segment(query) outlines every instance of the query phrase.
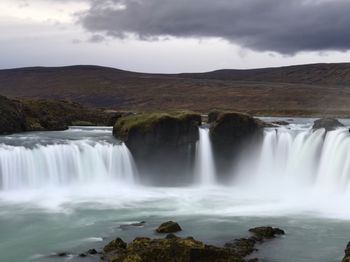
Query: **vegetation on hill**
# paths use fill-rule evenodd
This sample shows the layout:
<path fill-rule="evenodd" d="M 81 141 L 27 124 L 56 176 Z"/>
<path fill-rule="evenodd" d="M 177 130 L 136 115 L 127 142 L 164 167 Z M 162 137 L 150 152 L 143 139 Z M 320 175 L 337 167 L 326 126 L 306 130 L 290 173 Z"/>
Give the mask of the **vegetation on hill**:
<path fill-rule="evenodd" d="M 59 130 L 65 130 L 70 125 L 84 124 L 85 125 L 108 125 L 112 126 L 121 114 L 115 113 L 107 113 L 100 109 L 87 108 L 78 104 L 70 102 L 62 101 L 36 100 L 12 100 L 2 96 L 0 96 L 0 134 L 7 134 L 19 132 L 30 131 Z"/>
<path fill-rule="evenodd" d="M 207 112 L 214 108 L 222 110 L 233 110 L 258 115 L 335 116 L 349 116 L 350 108 L 350 64 L 314 64 L 288 67 L 245 70 L 221 70 L 207 73 L 195 74 L 149 74 L 128 72 L 111 68 L 92 66 L 75 66 L 55 68 L 44 68 L 40 67 L 5 70 L 0 70 L 0 94 L 16 98 L 39 99 L 37 98 L 67 100 L 89 106 L 138 111 L 152 111 L 176 109 L 185 109 L 203 112 Z"/>

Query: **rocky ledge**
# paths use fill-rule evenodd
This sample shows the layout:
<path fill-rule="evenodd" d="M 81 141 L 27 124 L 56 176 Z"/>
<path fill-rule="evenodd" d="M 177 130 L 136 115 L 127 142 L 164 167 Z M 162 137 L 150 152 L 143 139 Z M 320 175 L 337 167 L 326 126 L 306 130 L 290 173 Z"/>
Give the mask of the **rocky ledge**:
<path fill-rule="evenodd" d="M 114 127 L 113 133 L 116 138 L 125 142 L 133 155 L 139 169 L 145 174 L 151 174 L 159 177 L 158 182 L 165 181 L 172 183 L 175 175 L 177 181 L 181 180 L 179 176 L 183 175 L 185 177 L 190 172 L 192 167 L 196 144 L 199 138 L 198 126 L 201 124 L 201 116 L 195 113 L 186 111 L 177 111 L 175 112 L 144 113 L 126 116 L 119 118 Z"/>
<path fill-rule="evenodd" d="M 339 127 L 341 127 L 345 126 L 336 119 L 332 118 L 322 118 L 315 121 L 314 122 L 313 129 L 318 129 L 323 128 L 327 131 L 331 131 L 334 130 Z"/>
<path fill-rule="evenodd" d="M 271 125 L 249 115 L 236 112 L 218 112 L 216 111 L 209 114 L 210 122 L 210 134 L 215 158 L 216 158 L 217 167 L 219 172 L 225 174 L 228 169 L 232 168 L 232 161 L 247 141 L 254 142 L 254 139 L 258 140 L 261 136 L 264 127 L 270 127 Z"/>
<path fill-rule="evenodd" d="M 196 240 L 192 237 L 181 238 L 173 234 L 168 234 L 165 238 L 153 239 L 146 237 L 138 237 L 127 245 L 122 239 L 118 238 L 112 241 L 105 246 L 103 250 L 101 260 L 112 262 L 144 262 L 148 261 L 161 262 L 165 261 L 174 262 L 209 262 L 213 261 L 222 262 L 233 262 L 260 261 L 255 258 L 251 259 L 246 257 L 256 251 L 256 245 L 268 240 L 284 234 L 283 230 L 277 228 L 267 227 L 259 227 L 248 230 L 253 234 L 248 238 L 237 239 L 229 243 L 222 247 L 207 245 L 200 241 Z"/>
<path fill-rule="evenodd" d="M 113 126 L 116 120 L 123 115 L 123 113 L 113 112 L 106 112 L 100 109 L 88 108 L 75 103 L 64 101 L 38 100 L 15 100 L 0 96 L 0 135 L 29 131 L 42 131 L 65 130 L 71 125 L 84 125 Z"/>

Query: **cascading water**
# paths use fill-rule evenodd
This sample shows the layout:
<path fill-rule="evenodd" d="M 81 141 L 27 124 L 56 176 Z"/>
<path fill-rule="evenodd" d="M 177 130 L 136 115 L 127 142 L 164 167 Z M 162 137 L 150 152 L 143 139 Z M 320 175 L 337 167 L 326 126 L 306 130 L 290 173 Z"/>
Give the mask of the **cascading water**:
<path fill-rule="evenodd" d="M 102 181 L 110 179 L 128 183 L 132 183 L 134 179 L 134 170 L 133 161 L 129 151 L 124 144 L 118 145 L 102 142 L 83 141 L 70 141 L 64 144 L 40 145 L 30 148 L 0 144 L 0 185 L 3 190 L 7 190 L 23 188 L 36 188 L 44 186 L 55 186 L 68 185 L 74 183 L 82 183 L 94 181 Z"/>
<path fill-rule="evenodd" d="M 323 191 L 342 192 L 350 189 L 350 135 L 348 130 L 343 128 L 332 131 L 326 133 L 324 129 L 314 130 L 308 129 L 289 129 L 281 127 L 276 129 L 265 129 L 263 142 L 258 154 L 250 157 L 246 155 L 243 162 L 235 172 L 234 179 L 235 183 L 241 183 L 256 184 L 262 187 L 302 187 L 311 187 L 319 191 Z"/>
<path fill-rule="evenodd" d="M 209 129 L 205 127 L 201 127 L 199 130 L 199 140 L 197 148 L 195 173 L 196 173 L 197 182 L 202 185 L 210 185 L 215 183 L 215 168 L 213 156 L 211 143 L 209 133 Z"/>

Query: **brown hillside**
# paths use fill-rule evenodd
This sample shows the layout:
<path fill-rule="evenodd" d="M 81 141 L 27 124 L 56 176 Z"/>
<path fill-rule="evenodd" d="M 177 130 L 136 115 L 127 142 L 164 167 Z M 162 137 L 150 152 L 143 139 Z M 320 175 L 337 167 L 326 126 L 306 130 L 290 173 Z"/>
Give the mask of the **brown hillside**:
<path fill-rule="evenodd" d="M 18 69 L 0 70 L 0 94 L 12 97 L 25 98 L 42 98 L 67 100 L 93 106 L 121 109 L 144 110 L 173 109 L 188 109 L 202 111 L 207 111 L 214 108 L 237 110 L 260 114 L 313 115 L 350 115 L 350 64 L 315 64 L 287 67 L 246 70 L 222 70 L 198 74 L 179 74 L 175 75 L 163 74 L 149 74 L 129 72 L 111 68 L 92 66 L 77 66 L 50 68 L 39 67 Z"/>

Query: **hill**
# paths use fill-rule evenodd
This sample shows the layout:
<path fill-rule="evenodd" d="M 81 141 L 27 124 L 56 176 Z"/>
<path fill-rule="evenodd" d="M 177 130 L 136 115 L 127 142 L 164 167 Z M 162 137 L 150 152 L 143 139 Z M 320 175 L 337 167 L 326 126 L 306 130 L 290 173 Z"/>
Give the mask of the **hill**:
<path fill-rule="evenodd" d="M 66 100 L 89 106 L 133 110 L 187 109 L 201 111 L 207 111 L 214 108 L 236 110 L 258 114 L 281 115 L 337 115 L 346 116 L 350 115 L 350 63 L 340 64 L 317 64 L 272 68 L 244 70 L 220 70 L 206 73 L 170 74 L 151 74 L 130 72 L 112 68 L 94 66 L 40 67 L 0 70 L 0 94 L 14 98 L 35 99 L 40 98 Z"/>

